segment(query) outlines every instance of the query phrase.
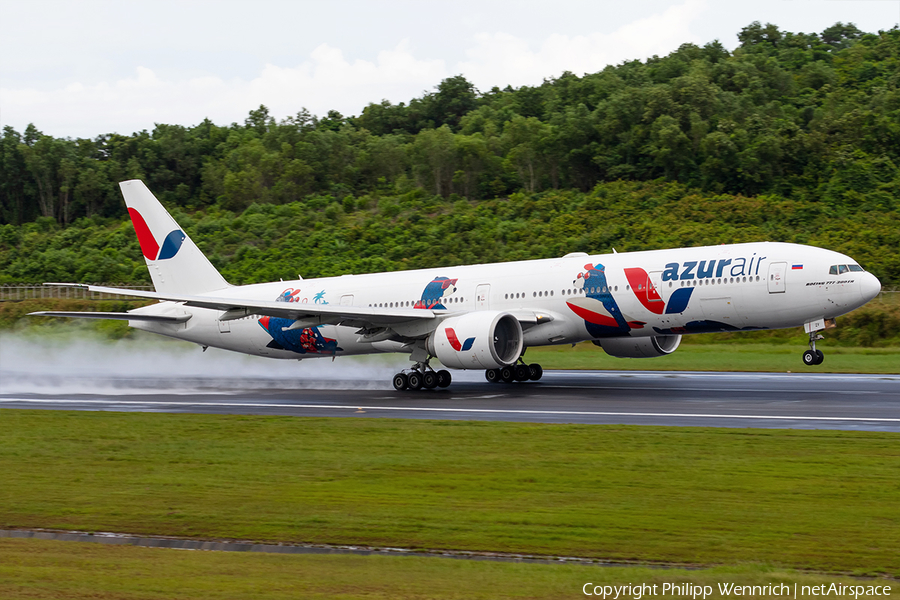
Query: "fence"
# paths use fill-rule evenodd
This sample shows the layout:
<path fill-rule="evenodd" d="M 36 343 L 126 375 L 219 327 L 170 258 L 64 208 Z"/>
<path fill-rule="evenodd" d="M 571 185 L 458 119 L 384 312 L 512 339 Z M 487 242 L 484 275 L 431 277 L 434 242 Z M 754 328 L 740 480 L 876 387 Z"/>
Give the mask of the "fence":
<path fill-rule="evenodd" d="M 105 299 L 124 298 L 118 294 L 91 292 L 83 288 L 47 285 L 15 284 L 0 285 L 0 301 L 12 301 L 34 299 L 47 299 L 52 298 L 98 300 Z M 153 285 L 111 284 L 101 283 L 103 284 L 90 284 L 108 287 L 119 287 L 140 290 L 154 290 Z"/>

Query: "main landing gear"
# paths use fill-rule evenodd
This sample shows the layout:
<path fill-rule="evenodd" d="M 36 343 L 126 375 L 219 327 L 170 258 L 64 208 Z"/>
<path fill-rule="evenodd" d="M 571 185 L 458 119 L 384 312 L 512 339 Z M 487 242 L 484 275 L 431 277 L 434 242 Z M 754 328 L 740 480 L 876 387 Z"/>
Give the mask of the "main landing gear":
<path fill-rule="evenodd" d="M 806 366 L 820 365 L 824 360 L 824 353 L 820 350 L 816 350 L 816 341 L 824 339 L 824 337 L 815 331 L 809 332 L 809 343 L 810 349 L 803 353 L 803 361 Z"/>
<path fill-rule="evenodd" d="M 537 381 L 542 377 L 543 371 L 542 366 L 536 363 L 526 365 L 520 357 L 520 363 L 500 368 L 491 369 L 485 370 L 485 377 L 488 382 L 495 383 L 511 383 L 515 381 L 523 382 L 528 380 Z"/>
<path fill-rule="evenodd" d="M 445 388 L 449 386 L 452 380 L 451 374 L 446 370 L 435 371 L 431 368 L 427 360 L 423 363 L 419 362 L 411 369 L 402 371 L 394 375 L 392 381 L 394 388 L 399 391 L 406 390 L 434 389 L 438 387 Z"/>

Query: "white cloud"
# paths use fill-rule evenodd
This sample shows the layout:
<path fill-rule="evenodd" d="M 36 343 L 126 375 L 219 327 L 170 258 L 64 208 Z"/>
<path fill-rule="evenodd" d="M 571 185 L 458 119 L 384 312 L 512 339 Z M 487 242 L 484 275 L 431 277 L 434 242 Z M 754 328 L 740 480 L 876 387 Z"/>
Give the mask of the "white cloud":
<path fill-rule="evenodd" d="M 323 43 L 314 49 L 307 60 L 294 68 L 265 64 L 258 77 L 248 81 L 237 78 L 227 80 L 211 75 L 182 80 L 167 78 L 144 66 L 137 67 L 133 76 L 111 82 L 102 82 L 92 85 L 75 82 L 58 89 L 0 89 L 3 123 L 15 123 L 21 130 L 25 123 L 33 122 L 46 133 L 57 136 L 91 137 L 107 132 L 129 133 L 143 129 L 152 129 L 154 123 L 196 124 L 206 117 L 223 124 L 243 120 L 248 111 L 262 104 L 267 105 L 274 116 L 281 117 L 294 114 L 305 106 L 315 114 L 323 115 L 332 108 L 347 114 L 358 114 L 367 103 L 387 98 L 394 102 L 407 100 L 432 87 L 448 74 L 442 60 L 420 60 L 411 53 L 408 42 L 404 41 L 393 49 L 379 52 L 375 61 L 356 60 L 350 63 L 339 49 Z"/>
<path fill-rule="evenodd" d="M 0 89 L 1 121 L 22 130 L 27 122 L 34 122 L 40 129 L 54 136 L 91 137 L 108 132 L 128 133 L 153 128 L 154 123 L 196 124 L 206 117 L 221 125 L 243 120 L 251 109 L 264 103 L 276 119 L 296 114 L 303 106 L 319 116 L 334 108 L 346 115 L 357 115 L 369 103 L 387 99 L 395 103 L 417 97 L 450 75 L 462 73 L 480 89 L 539 84 L 546 77 L 557 76 L 565 70 L 581 75 L 626 60 L 666 53 L 695 38 L 689 27 L 705 9 L 705 0 L 686 0 L 655 14 L 639 18 L 612 32 L 581 35 L 549 34 L 536 41 L 501 32 L 485 32 L 469 35 L 470 45 L 464 52 L 465 59 L 449 64 L 440 59 L 421 58 L 415 54 L 408 39 L 375 55 L 374 60 L 349 60 L 341 49 L 325 42 L 318 45 L 298 64 L 289 67 L 269 59 L 253 78 L 224 77 L 208 72 L 190 77 L 177 70 L 138 65 L 128 77 L 93 83 L 82 81 L 61 83 L 57 88 L 13 87 Z"/>
<path fill-rule="evenodd" d="M 707 9 L 705 0 L 687 0 L 681 4 L 673 6 L 660 13 L 638 19 L 609 34 L 599 33 L 574 36 L 551 34 L 533 51 L 526 40 L 506 33 L 480 34 L 476 37 L 476 44 L 466 52 L 468 60 L 460 63 L 456 71 L 462 72 L 481 89 L 538 84 L 546 77 L 557 76 L 566 70 L 578 75 L 600 71 L 608 65 L 620 63 L 627 60 L 642 59 L 667 54 L 687 42 L 701 43 L 689 26 Z"/>

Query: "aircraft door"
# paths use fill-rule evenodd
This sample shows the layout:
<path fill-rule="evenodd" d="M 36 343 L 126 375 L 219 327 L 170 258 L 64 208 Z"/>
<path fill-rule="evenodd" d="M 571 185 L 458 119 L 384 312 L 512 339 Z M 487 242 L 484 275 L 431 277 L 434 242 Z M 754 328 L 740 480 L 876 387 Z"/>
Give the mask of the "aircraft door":
<path fill-rule="evenodd" d="M 476 287 L 476 310 L 484 310 L 489 309 L 490 284 L 482 284 Z"/>
<path fill-rule="evenodd" d="M 230 321 L 217 320 L 218 325 L 218 329 L 220 333 L 231 333 L 230 325 Z"/>
<path fill-rule="evenodd" d="M 340 305 L 343 306 L 353 306 L 353 302 L 354 296 L 351 294 L 347 295 L 345 295 L 341 296 L 340 301 Z"/>
<path fill-rule="evenodd" d="M 659 303 L 659 306 L 664 306 L 661 291 L 662 290 L 661 271 L 653 271 L 648 274 L 647 291 L 647 300 L 651 307 L 654 303 Z M 658 311 L 661 315 L 662 310 Z"/>
<path fill-rule="evenodd" d="M 776 262 L 769 265 L 767 281 L 768 289 L 768 293 L 785 293 L 785 278 L 787 263 L 785 262 Z"/>

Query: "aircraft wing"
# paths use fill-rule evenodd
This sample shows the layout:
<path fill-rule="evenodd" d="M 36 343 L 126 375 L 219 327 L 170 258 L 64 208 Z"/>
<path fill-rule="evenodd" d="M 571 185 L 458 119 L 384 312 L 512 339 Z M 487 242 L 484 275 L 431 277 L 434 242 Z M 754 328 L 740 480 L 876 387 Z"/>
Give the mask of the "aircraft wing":
<path fill-rule="evenodd" d="M 365 327 L 381 327 L 403 322 L 433 319 L 437 316 L 429 309 L 395 308 L 388 309 L 352 306 L 294 303 L 209 296 L 202 296 L 165 293 L 81 284 L 54 284 L 52 285 L 82 288 L 92 292 L 105 293 L 175 302 L 188 306 L 223 311 L 219 319 L 223 321 L 233 320 L 252 315 L 268 316 L 299 321 L 305 326 L 332 324 Z M 84 313 L 52 314 L 42 312 L 32 314 L 46 316 L 61 316 L 84 317 L 100 313 Z M 141 317 L 132 313 L 107 313 L 122 317 L 111 316 L 92 318 L 133 318 L 138 321 Z M 171 322 L 172 317 L 164 317 Z"/>

